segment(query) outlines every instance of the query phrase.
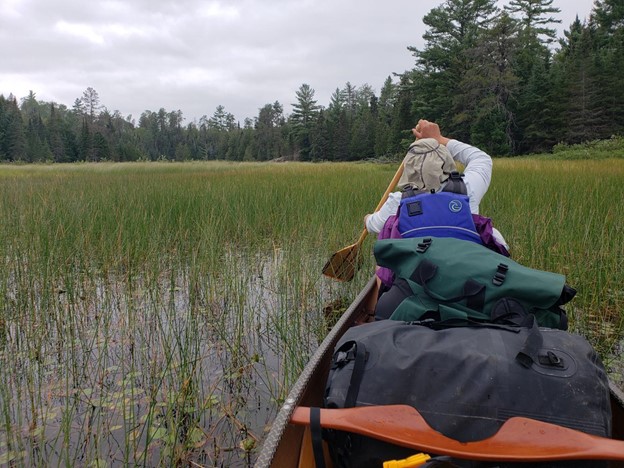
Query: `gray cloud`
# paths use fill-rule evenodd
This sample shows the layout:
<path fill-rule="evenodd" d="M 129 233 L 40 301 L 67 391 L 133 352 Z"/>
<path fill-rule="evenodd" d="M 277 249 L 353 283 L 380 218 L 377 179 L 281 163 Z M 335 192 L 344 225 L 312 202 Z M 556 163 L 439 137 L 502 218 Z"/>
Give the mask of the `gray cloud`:
<path fill-rule="evenodd" d="M 438 0 L 396 0 L 385 2 L 374 0 L 234 0 L 227 1 L 171 0 L 90 0 L 0 0 L 0 94 L 23 97 L 32 89 L 40 100 L 53 101 L 70 106 L 89 85 L 97 90 L 103 105 L 137 119 L 144 110 L 181 110 L 188 121 L 213 113 L 217 105 L 223 105 L 240 120 L 256 116 L 259 108 L 277 100 L 289 111 L 299 85 L 307 83 L 314 88 L 320 104 L 327 105 L 332 92 L 348 81 L 355 85 L 370 84 L 377 92 L 388 75 L 410 69 L 414 62 L 406 46 L 422 46 L 422 16 L 442 1 Z M 568 27 L 576 14 L 587 17 L 593 0 L 555 0 L 555 5 L 562 9 L 560 31 Z"/>

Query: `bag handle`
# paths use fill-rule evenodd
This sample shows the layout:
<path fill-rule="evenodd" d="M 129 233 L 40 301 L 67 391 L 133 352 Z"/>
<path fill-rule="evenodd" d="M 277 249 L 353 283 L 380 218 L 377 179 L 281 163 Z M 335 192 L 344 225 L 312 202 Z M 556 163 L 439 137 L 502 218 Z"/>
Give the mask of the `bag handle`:
<path fill-rule="evenodd" d="M 492 323 L 474 321 L 469 319 L 438 321 L 432 321 L 426 320 L 422 321 L 410 322 L 412 325 L 423 326 L 435 330 L 441 330 L 451 328 L 463 328 L 467 327 L 500 329 L 516 333 L 518 333 L 523 329 L 528 328 L 528 335 L 515 358 L 523 367 L 530 368 L 533 363 L 540 363 L 539 352 L 543 345 L 543 337 L 534 315 L 530 314 L 527 318 L 527 325 L 507 325 Z"/>
<path fill-rule="evenodd" d="M 368 358 L 366 347 L 363 343 L 352 340 L 344 343 L 334 354 L 332 361 L 332 369 L 346 365 L 346 362 L 353 360 L 354 364 L 352 371 L 346 396 L 345 395 L 344 407 L 356 407 L 357 399 L 364 372 L 365 365 Z"/>

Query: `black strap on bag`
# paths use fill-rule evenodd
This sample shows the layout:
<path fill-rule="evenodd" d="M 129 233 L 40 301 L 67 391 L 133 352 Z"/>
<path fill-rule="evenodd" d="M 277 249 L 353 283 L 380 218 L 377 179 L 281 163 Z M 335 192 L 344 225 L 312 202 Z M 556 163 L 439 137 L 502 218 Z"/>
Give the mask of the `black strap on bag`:
<path fill-rule="evenodd" d="M 464 181 L 463 180 L 464 175 L 456 171 L 452 171 L 450 175 L 448 180 L 442 191 L 447 192 L 451 192 L 464 195 L 467 195 L 467 189 Z"/>
<path fill-rule="evenodd" d="M 354 362 L 348 388 L 343 407 L 348 408 L 356 406 L 358 395 L 364 372 L 365 366 L 368 356 L 365 345 L 361 342 L 352 340 L 344 343 L 334 353 L 332 360 L 332 370 L 343 368 L 352 361 Z"/>
<path fill-rule="evenodd" d="M 347 408 L 355 407 L 360 390 L 360 386 L 363 379 L 366 363 L 368 359 L 368 353 L 364 344 L 360 341 L 350 340 L 342 344 L 333 354 L 329 379 L 331 380 L 333 371 L 339 373 L 349 364 L 353 361 L 353 366 L 350 372 L 348 387 L 346 394 L 340 405 L 338 406 L 325 402 L 325 406 L 329 408 L 334 408 L 338 407 Z M 350 458 L 351 454 L 351 434 L 330 430 L 325 433 L 329 444 L 331 457 L 335 461 Z M 320 435 L 314 436 L 313 430 L 313 446 L 315 438 L 321 441 L 321 443 L 317 442 L 321 449 L 314 448 L 316 467 L 323 466 L 319 464 L 318 457 L 323 454 L 322 450 L 322 438 Z M 334 466 L 344 466 L 340 463 Z M 326 392 L 330 389 L 327 386 Z M 319 428 L 320 426 L 320 416 L 319 418 Z"/>
<path fill-rule="evenodd" d="M 442 330 L 452 328 L 463 328 L 470 327 L 499 329 L 517 333 L 524 329 L 529 329 L 528 335 L 515 358 L 523 367 L 530 368 L 534 363 L 559 367 L 561 366 L 560 358 L 551 352 L 540 355 L 540 351 L 543 347 L 543 337 L 534 314 L 530 314 L 524 321 L 524 325 L 513 325 L 479 322 L 468 319 L 454 319 L 443 321 L 428 320 L 413 322 L 409 322 L 414 325 L 425 326 L 434 330 Z"/>
<path fill-rule="evenodd" d="M 313 452 L 316 468 L 325 468 L 325 461 L 323 447 L 322 429 L 320 421 L 320 408 L 316 407 L 310 407 L 310 427 L 312 443 Z"/>
<path fill-rule="evenodd" d="M 538 364 L 561 367 L 560 357 L 551 352 L 540 355 L 540 351 L 543 347 L 543 337 L 537 323 L 535 316 L 531 313 L 525 320 L 523 325 L 513 325 L 479 322 L 468 319 L 453 319 L 444 321 L 426 320 L 422 321 L 410 322 L 411 324 L 419 326 L 425 326 L 434 330 L 442 330 L 452 328 L 463 328 L 470 327 L 499 329 L 517 333 L 524 329 L 529 329 L 527 337 L 515 358 L 523 367 L 530 368 L 534 363 Z"/>
<path fill-rule="evenodd" d="M 356 347 L 354 367 L 349 386 L 345 400 L 345 408 L 356 407 L 357 399 L 359 393 L 360 385 L 361 384 L 367 358 L 366 347 L 362 342 L 354 343 Z"/>
<path fill-rule="evenodd" d="M 539 363 L 539 352 L 543 345 L 543 337 L 537 324 L 537 322 L 534 316 L 532 316 L 532 324 L 529 330 L 529 334 L 522 347 L 516 356 L 516 360 L 523 366 L 526 368 L 530 368 L 533 363 Z"/>

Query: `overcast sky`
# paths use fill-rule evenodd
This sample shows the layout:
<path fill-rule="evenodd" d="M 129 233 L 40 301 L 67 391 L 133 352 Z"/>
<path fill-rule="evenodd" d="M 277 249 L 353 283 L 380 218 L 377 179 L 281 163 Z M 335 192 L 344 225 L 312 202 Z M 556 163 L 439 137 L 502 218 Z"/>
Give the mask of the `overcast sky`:
<path fill-rule="evenodd" d="M 70 107 L 88 86 L 98 91 L 101 105 L 137 120 L 144 110 L 182 110 L 186 124 L 204 115 L 211 116 L 219 104 L 241 121 L 246 117 L 254 118 L 265 104 L 279 101 L 288 114 L 299 87 L 305 82 L 314 89 L 317 103 L 326 107 L 334 90 L 348 82 L 356 86 L 368 83 L 378 93 L 385 79 L 394 72 L 400 73 L 413 67 L 414 61 L 406 46 L 422 47 L 424 28 L 422 17 L 434 7 L 443 4 L 440 0 L 280 0 L 0 0 L 0 94 L 23 98 L 32 89 L 39 101 L 53 101 Z M 559 31 L 566 30 L 577 15 L 584 20 L 591 11 L 594 0 L 554 0 L 553 5 L 561 9 Z"/>

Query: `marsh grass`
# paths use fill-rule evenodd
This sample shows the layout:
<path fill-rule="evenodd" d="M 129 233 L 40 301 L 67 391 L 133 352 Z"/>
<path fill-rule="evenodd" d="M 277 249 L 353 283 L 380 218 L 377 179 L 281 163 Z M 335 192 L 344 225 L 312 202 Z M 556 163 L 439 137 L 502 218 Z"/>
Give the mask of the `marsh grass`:
<path fill-rule="evenodd" d="M 383 164 L 310 164 L 142 163 L 33 166 L 0 166 L 0 424 L 0 464 L 105 466 L 115 464 L 155 466 L 193 463 L 205 466 L 245 466 L 253 463 L 255 453 L 281 402 L 335 316 L 323 310 L 328 304 L 346 305 L 365 283 L 373 267 L 370 237 L 363 246 L 364 265 L 352 283 L 336 283 L 319 274 L 330 254 L 354 242 L 362 231 L 362 216 L 374 208 L 397 167 Z M 615 351 L 624 326 L 622 315 L 623 209 L 619 195 L 624 161 L 553 161 L 541 159 L 496 160 L 493 184 L 481 207 L 510 242 L 514 258 L 528 266 L 564 273 L 579 293 L 568 310 L 574 329 L 587 335 L 608 360 Z"/>
<path fill-rule="evenodd" d="M 342 202 L 352 191 L 339 173 L 328 174 L 327 167 L 307 165 L 149 164 L 4 167 L 0 168 L 1 259 L 0 266 L 0 357 L 2 364 L 0 387 L 0 462 L 20 466 L 39 465 L 176 464 L 191 461 L 202 464 L 246 465 L 252 462 L 254 452 L 281 401 L 317 343 L 315 330 L 323 329 L 320 303 L 338 291 L 345 295 L 354 294 L 359 285 L 334 285 L 318 274 L 329 249 L 351 241 L 361 224 L 343 221 L 355 218 L 363 193 L 356 195 L 356 204 Z M 378 168 L 341 166 L 356 180 L 372 183 Z"/>
<path fill-rule="evenodd" d="M 624 206 L 621 202 L 621 184 L 624 179 L 624 162 L 620 159 L 590 160 L 560 160 L 525 159 L 521 160 L 495 160 L 495 181 L 481 206 L 483 214 L 491 215 L 511 246 L 513 258 L 528 266 L 565 274 L 568 283 L 578 291 L 577 296 L 566 308 L 571 321 L 572 330 L 587 335 L 609 364 L 619 353 L 624 327 L 624 222 Z M 615 372 L 621 382 L 622 360 L 613 362 L 619 370 Z"/>

